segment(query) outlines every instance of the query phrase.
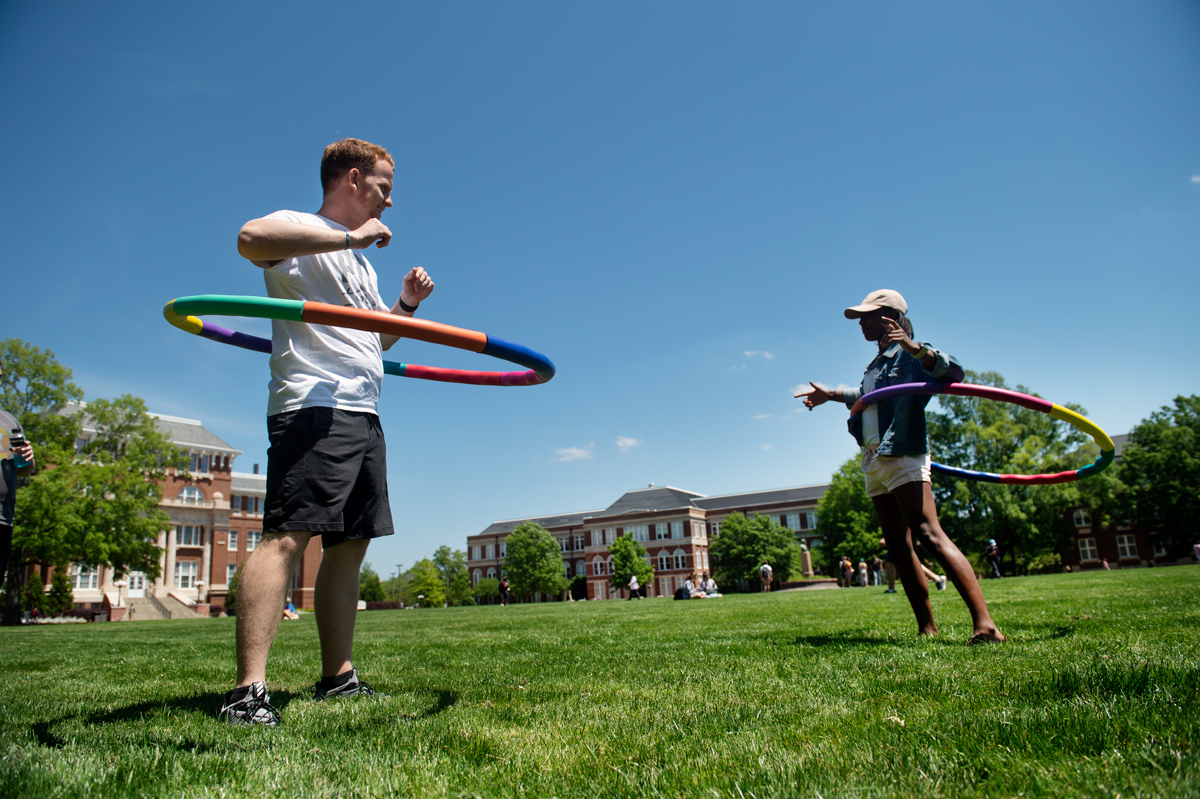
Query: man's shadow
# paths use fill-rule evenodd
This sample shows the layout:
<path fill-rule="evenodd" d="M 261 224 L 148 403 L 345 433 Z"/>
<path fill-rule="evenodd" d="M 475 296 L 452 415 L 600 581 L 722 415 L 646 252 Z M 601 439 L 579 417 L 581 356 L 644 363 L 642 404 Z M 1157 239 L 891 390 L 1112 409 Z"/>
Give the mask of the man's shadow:
<path fill-rule="evenodd" d="M 82 719 L 86 726 L 141 722 L 149 716 L 173 712 L 208 716 L 218 723 L 217 717 L 224 701 L 224 693 L 208 693 L 184 696 L 158 701 L 141 702 L 107 711 L 81 715 L 67 715 L 32 725 L 32 731 L 40 744 L 49 748 L 63 748 L 68 741 L 53 732 L 55 726 L 73 719 Z M 403 720 L 417 720 L 432 717 L 452 707 L 458 700 L 458 695 L 450 691 L 429 689 L 413 693 L 432 695 L 433 703 L 422 712 L 402 715 Z M 301 694 L 288 691 L 271 692 L 271 705 L 282 712 L 295 697 L 311 698 L 307 691 Z M 215 745 L 191 740 L 179 742 L 179 749 L 200 753 L 213 750 Z"/>

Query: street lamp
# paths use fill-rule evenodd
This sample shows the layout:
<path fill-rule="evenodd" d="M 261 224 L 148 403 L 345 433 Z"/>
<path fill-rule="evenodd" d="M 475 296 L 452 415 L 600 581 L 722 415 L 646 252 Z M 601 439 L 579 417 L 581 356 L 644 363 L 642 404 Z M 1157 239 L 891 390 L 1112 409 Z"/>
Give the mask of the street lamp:
<path fill-rule="evenodd" d="M 123 579 L 119 579 L 112 584 L 118 588 L 118 601 L 117 606 L 119 607 L 123 606 L 122 590 L 128 584 L 127 581 Z"/>
<path fill-rule="evenodd" d="M 195 584 L 197 591 L 197 604 L 203 603 L 204 595 L 203 590 L 206 583 L 202 580 L 197 580 Z"/>

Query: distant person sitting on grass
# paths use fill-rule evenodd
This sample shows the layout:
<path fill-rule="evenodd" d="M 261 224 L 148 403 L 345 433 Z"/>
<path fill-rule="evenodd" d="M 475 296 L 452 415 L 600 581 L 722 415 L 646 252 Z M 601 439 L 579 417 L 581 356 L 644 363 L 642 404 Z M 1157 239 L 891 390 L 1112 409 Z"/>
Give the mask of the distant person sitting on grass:
<path fill-rule="evenodd" d="M 283 618 L 286 620 L 298 620 L 299 616 L 295 608 L 293 601 L 290 598 L 283 612 Z"/>
<path fill-rule="evenodd" d="M 703 588 L 707 597 L 710 598 L 718 598 L 722 596 L 719 592 L 718 587 L 713 578 L 706 574 L 703 580 Z"/>
<path fill-rule="evenodd" d="M 867 493 L 872 499 L 891 556 L 917 620 L 919 635 L 937 634 L 928 591 L 914 547 L 914 539 L 931 552 L 946 571 L 971 613 L 974 628 L 968 644 L 1005 640 L 991 618 L 980 587 L 970 563 L 941 528 L 931 487 L 931 469 L 924 411 L 929 395 L 906 395 L 878 401 L 850 417 L 849 428 L 863 452 L 862 465 Z M 798 394 L 810 410 L 831 400 L 843 402 L 851 410 L 862 395 L 887 386 L 909 383 L 961 381 L 965 374 L 961 366 L 948 355 L 923 342 L 914 342 L 906 301 L 898 292 L 886 289 L 870 293 L 861 304 L 844 310 L 845 318 L 858 320 L 864 339 L 877 344 L 877 354 L 868 365 L 859 390 L 829 388 L 810 382 L 810 388 Z"/>

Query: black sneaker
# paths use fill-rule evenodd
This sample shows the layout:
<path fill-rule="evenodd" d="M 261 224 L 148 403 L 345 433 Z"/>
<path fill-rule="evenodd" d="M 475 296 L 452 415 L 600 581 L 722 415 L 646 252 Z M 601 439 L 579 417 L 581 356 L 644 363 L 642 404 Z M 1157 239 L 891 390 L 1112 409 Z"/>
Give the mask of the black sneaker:
<path fill-rule="evenodd" d="M 322 687 L 323 680 L 314 685 L 314 699 L 318 701 L 351 696 L 374 696 L 385 697 L 386 695 L 376 691 L 367 683 L 358 678 L 356 669 L 351 669 L 349 678 L 340 684 L 332 687 Z"/>
<path fill-rule="evenodd" d="M 218 718 L 222 718 L 232 725 L 237 726 L 258 725 L 273 727 L 280 725 L 282 721 L 279 711 L 270 705 L 265 683 L 256 681 L 247 689 L 236 689 L 226 694 L 225 701 Z"/>

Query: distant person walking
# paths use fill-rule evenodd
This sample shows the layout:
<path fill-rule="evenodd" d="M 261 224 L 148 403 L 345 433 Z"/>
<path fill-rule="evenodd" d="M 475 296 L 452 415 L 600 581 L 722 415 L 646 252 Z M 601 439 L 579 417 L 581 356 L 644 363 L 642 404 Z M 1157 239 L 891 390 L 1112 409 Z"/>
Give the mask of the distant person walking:
<path fill-rule="evenodd" d="M 772 567 L 765 559 L 759 569 L 759 574 L 763 592 L 766 593 L 770 592 L 772 587 L 773 573 Z"/>
<path fill-rule="evenodd" d="M 632 575 L 628 585 L 628 589 L 630 593 L 628 600 L 639 599 L 641 598 L 640 593 L 640 586 L 636 574 Z"/>
<path fill-rule="evenodd" d="M 506 578 L 502 577 L 499 585 L 501 605 L 505 608 L 509 603 L 511 594 L 509 584 Z"/>
<path fill-rule="evenodd" d="M 855 405 L 864 394 L 887 386 L 911 383 L 962 381 L 965 371 L 952 357 L 926 342 L 914 342 L 911 322 L 907 319 L 908 304 L 897 291 L 886 289 L 871 292 L 859 305 L 844 309 L 845 318 L 858 320 L 863 337 L 877 345 L 877 353 L 868 365 L 859 389 L 834 389 L 810 382 L 810 388 L 796 394 L 810 410 L 831 400 L 842 402 L 852 411 L 848 426 L 862 450 L 862 467 L 867 493 L 871 498 L 890 553 L 915 616 L 919 635 L 937 634 L 928 591 L 913 544 L 919 543 L 932 553 L 954 583 L 971 614 L 974 628 L 968 644 L 1005 640 L 991 618 L 980 587 L 970 563 L 943 530 L 939 522 L 931 484 L 931 469 L 924 411 L 929 399 L 928 395 L 907 395 L 883 399 L 864 408 Z"/>
<path fill-rule="evenodd" d="M 988 545 L 985 550 L 985 556 L 991 568 L 991 577 L 1002 579 L 1001 562 L 999 551 L 995 539 L 989 539 Z"/>

